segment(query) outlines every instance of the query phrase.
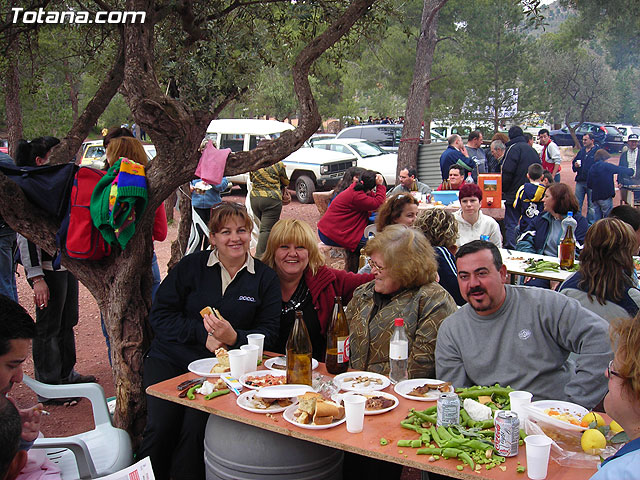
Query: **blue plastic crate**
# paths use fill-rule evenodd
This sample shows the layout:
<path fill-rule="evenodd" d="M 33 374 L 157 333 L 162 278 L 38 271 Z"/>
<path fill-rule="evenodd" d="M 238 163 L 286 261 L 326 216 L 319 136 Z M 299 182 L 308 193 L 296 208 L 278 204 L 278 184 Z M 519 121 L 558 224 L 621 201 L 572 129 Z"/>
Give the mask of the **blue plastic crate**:
<path fill-rule="evenodd" d="M 459 190 L 444 190 L 442 191 L 431 191 L 432 200 L 435 202 L 439 201 L 444 205 L 448 205 L 458 200 Z"/>

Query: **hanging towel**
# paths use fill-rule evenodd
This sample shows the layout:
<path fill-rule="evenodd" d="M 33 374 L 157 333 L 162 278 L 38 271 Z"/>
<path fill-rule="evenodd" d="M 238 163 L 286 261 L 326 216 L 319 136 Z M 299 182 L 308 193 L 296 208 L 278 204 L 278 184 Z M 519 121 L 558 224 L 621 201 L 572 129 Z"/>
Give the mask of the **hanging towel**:
<path fill-rule="evenodd" d="M 220 150 L 214 147 L 213 142 L 209 141 L 202 154 L 196 170 L 195 175 L 211 185 L 217 185 L 221 183 L 223 178 L 226 165 L 227 156 L 232 152 L 229 148 Z"/>

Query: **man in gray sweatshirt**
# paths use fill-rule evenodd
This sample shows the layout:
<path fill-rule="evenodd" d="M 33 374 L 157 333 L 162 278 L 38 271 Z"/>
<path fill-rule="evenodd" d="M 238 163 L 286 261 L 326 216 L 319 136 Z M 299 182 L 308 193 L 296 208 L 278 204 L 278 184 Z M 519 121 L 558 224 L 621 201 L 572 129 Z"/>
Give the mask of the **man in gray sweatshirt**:
<path fill-rule="evenodd" d="M 443 321 L 438 332 L 435 355 L 437 378 L 451 382 L 456 387 L 499 384 L 533 393 L 534 400 L 553 399 L 573 402 L 590 409 L 597 405 L 607 392 L 607 380 L 603 373 L 613 356 L 608 336 L 608 325 L 606 321 L 584 308 L 576 301 L 550 290 L 533 287 L 505 285 L 507 272 L 498 249 L 489 242 L 476 240 L 461 247 L 456 254 L 459 286 L 462 297 L 469 302 Z M 570 351 L 579 354 L 575 365 L 567 362 Z"/>

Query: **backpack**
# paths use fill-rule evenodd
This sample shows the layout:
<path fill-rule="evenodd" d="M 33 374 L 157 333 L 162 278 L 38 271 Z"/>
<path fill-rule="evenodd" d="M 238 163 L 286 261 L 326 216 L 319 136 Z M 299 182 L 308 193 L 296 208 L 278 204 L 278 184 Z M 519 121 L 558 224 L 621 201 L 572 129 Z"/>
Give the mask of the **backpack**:
<path fill-rule="evenodd" d="M 68 214 L 63 221 L 56 237 L 58 248 L 65 250 L 70 258 L 82 260 L 99 260 L 111 254 L 111 247 L 104 239 L 93 223 L 90 212 L 90 204 L 93 191 L 98 182 L 102 179 L 106 172 L 88 167 L 80 167 L 75 175 L 72 187 Z"/>

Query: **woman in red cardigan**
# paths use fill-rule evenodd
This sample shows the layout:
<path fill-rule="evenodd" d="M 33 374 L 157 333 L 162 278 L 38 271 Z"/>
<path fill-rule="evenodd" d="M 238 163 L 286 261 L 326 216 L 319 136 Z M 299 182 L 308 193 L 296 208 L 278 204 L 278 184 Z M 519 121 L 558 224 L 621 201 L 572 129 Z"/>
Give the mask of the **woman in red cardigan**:
<path fill-rule="evenodd" d="M 318 223 L 318 234 L 323 243 L 328 245 L 342 247 L 347 250 L 347 256 L 345 270 L 353 272 L 357 271 L 360 249 L 367 243 L 363 235 L 371 212 L 376 210 L 384 203 L 386 196 L 386 189 L 383 176 L 367 169 L 361 176 L 359 182 L 355 182 L 333 199 L 326 212 Z"/>
<path fill-rule="evenodd" d="M 318 248 L 315 236 L 311 228 L 306 222 L 295 219 L 282 219 L 275 224 L 270 234 L 265 252 L 261 259 L 263 263 L 275 270 L 279 278 L 282 297 L 282 307 L 279 336 L 276 351 L 280 353 L 286 353 L 286 342 L 295 319 L 295 310 L 302 310 L 305 323 L 311 339 L 313 350 L 313 357 L 320 361 L 324 361 L 327 331 L 331 317 L 335 296 L 341 296 L 344 306 L 350 301 L 353 291 L 359 286 L 373 279 L 373 275 L 369 274 L 360 275 L 324 266 L 324 257 Z"/>

